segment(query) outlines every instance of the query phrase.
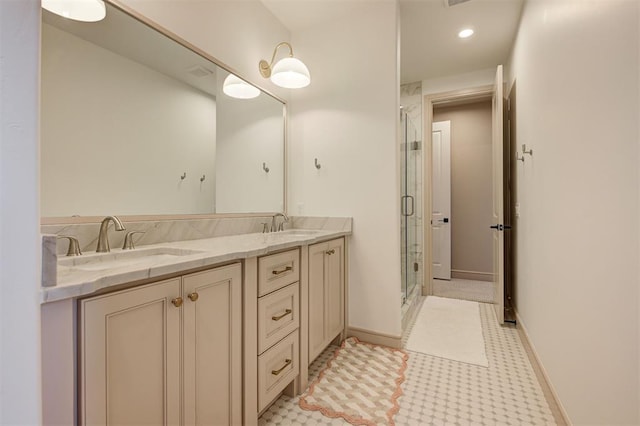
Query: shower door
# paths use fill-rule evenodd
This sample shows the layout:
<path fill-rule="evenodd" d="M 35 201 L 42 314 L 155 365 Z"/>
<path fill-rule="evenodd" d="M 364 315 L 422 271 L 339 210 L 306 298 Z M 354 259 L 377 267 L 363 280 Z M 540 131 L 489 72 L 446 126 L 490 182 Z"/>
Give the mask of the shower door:
<path fill-rule="evenodd" d="M 415 294 L 415 290 L 421 282 L 420 278 L 422 273 L 421 268 L 422 245 L 421 228 L 421 186 L 422 174 L 421 170 L 422 160 L 421 142 L 418 137 L 416 126 L 406 112 L 401 112 L 401 118 L 403 133 L 403 139 L 401 147 L 401 220 L 402 291 L 401 298 L 403 304 L 409 302 Z"/>

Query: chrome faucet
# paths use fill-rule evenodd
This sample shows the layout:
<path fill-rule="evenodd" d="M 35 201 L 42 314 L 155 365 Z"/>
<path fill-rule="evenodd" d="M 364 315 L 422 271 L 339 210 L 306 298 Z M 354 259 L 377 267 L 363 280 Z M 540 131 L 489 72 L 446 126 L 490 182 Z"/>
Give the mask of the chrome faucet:
<path fill-rule="evenodd" d="M 96 252 L 100 252 L 102 253 L 110 251 L 108 236 L 108 230 L 109 222 L 113 221 L 116 231 L 122 231 L 126 229 L 125 227 L 117 216 L 108 216 L 103 219 L 100 227 Z"/>
<path fill-rule="evenodd" d="M 284 213 L 275 213 L 272 218 L 271 227 L 271 232 L 283 231 L 284 222 L 285 223 L 289 221 L 289 217 Z M 279 216 L 283 217 L 283 221 L 277 226 L 276 227 L 277 221 L 277 217 Z"/>

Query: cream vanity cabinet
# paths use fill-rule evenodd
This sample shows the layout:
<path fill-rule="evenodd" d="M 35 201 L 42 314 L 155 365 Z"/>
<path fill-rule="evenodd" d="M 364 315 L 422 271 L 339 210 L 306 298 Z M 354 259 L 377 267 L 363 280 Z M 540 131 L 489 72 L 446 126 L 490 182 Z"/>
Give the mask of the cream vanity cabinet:
<path fill-rule="evenodd" d="M 300 250 L 296 249 L 260 257 L 258 261 L 257 339 L 257 360 L 258 412 L 263 410 L 288 386 L 297 378 L 300 372 L 299 357 L 300 335 L 299 331 L 300 323 L 299 299 L 300 283 Z"/>
<path fill-rule="evenodd" d="M 308 360 L 309 364 L 337 337 L 343 333 L 345 321 L 345 293 L 344 284 L 345 242 L 343 237 L 309 246 L 308 283 L 309 290 L 308 303 L 308 347 L 309 353 Z"/>
<path fill-rule="evenodd" d="M 101 424 L 188 424 L 205 424 L 226 425 L 242 423 L 242 334 L 241 265 L 236 263 L 155 283 L 81 300 L 79 308 L 79 367 L 80 423 L 88 425 Z"/>

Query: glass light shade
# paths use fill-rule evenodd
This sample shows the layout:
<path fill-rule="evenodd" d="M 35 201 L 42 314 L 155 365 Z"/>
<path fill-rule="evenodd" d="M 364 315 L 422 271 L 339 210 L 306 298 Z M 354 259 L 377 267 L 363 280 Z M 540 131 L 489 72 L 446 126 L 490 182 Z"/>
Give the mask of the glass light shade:
<path fill-rule="evenodd" d="M 474 33 L 474 30 L 469 28 L 461 30 L 458 34 L 458 37 L 461 38 L 467 38 L 471 37 Z"/>
<path fill-rule="evenodd" d="M 227 95 L 234 98 L 243 99 L 249 99 L 256 98 L 260 93 L 259 89 L 249 84 L 243 80 L 232 74 L 229 74 L 225 79 L 223 85 L 223 92 Z"/>
<path fill-rule="evenodd" d="M 101 0 L 42 0 L 41 4 L 43 8 L 51 12 L 66 18 L 79 21 L 88 22 L 96 22 L 105 18 L 106 14 L 106 8 L 104 2 Z"/>
<path fill-rule="evenodd" d="M 281 87 L 288 88 L 300 88 L 308 86 L 310 83 L 310 74 L 308 69 L 304 63 L 293 57 L 286 57 L 277 62 L 272 68 L 271 76 L 270 78 L 273 83 Z"/>

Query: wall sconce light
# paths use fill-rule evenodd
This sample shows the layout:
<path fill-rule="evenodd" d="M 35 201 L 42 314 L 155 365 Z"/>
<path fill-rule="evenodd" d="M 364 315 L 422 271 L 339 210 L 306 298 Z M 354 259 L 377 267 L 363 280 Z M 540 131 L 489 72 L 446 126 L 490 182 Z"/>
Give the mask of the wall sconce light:
<path fill-rule="evenodd" d="M 275 47 L 270 64 L 265 60 L 259 61 L 259 68 L 261 75 L 265 78 L 270 78 L 273 83 L 281 87 L 288 88 L 302 88 L 310 85 L 310 74 L 308 69 L 304 63 L 293 56 L 293 50 L 291 45 L 286 42 L 281 42 Z M 274 61 L 279 47 L 286 46 L 289 48 L 289 56 L 279 60 L 274 66 Z"/>
<path fill-rule="evenodd" d="M 41 7 L 53 13 L 66 18 L 78 21 L 87 22 L 96 22 L 105 18 L 106 14 L 106 8 L 103 0 L 42 0 Z"/>
<path fill-rule="evenodd" d="M 260 95 L 260 90 L 254 86 L 251 85 L 233 74 L 229 74 L 225 79 L 223 83 L 223 92 L 227 95 L 234 98 L 243 99 L 250 99 L 255 98 Z"/>

